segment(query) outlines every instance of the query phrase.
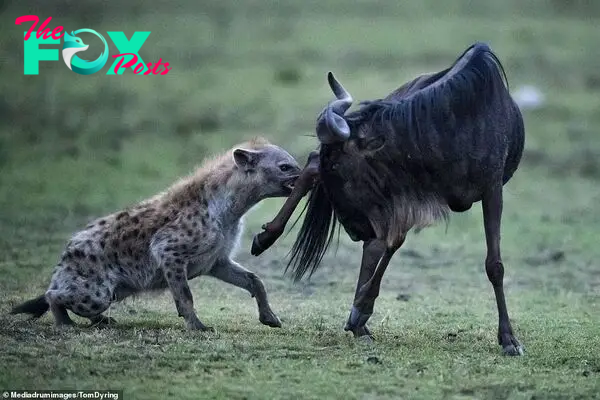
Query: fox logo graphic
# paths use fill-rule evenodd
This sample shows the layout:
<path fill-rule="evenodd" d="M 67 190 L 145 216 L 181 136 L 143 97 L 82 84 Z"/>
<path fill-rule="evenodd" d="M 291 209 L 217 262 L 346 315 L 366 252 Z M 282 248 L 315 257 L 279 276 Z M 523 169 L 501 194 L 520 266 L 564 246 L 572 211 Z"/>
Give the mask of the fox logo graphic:
<path fill-rule="evenodd" d="M 40 45 L 59 44 L 63 38 L 62 57 L 68 69 L 82 75 L 89 75 L 100 71 L 108 61 L 109 53 L 108 44 L 104 36 L 91 29 L 79 29 L 70 33 L 66 32 L 62 26 L 57 26 L 51 31 L 47 26 L 53 17 L 48 17 L 38 28 L 39 17 L 35 15 L 24 15 L 15 19 L 16 26 L 28 22 L 33 23 L 25 33 L 24 40 L 24 75 L 38 75 L 40 61 L 59 61 L 59 53 L 57 49 L 40 47 Z M 147 63 L 142 60 L 139 51 L 151 32 L 147 31 L 137 31 L 128 39 L 123 31 L 111 31 L 106 33 L 117 48 L 119 54 L 112 55 L 115 60 L 106 73 L 108 75 L 122 75 L 127 69 L 131 68 L 135 75 L 165 75 L 172 69 L 167 62 L 163 62 L 161 57 L 156 63 Z M 86 51 L 89 47 L 78 35 L 83 34 L 93 34 L 101 40 L 104 46 L 104 50 L 96 60 L 88 61 L 82 59 L 76 54 Z M 93 42 L 91 46 L 97 46 Z"/>
<path fill-rule="evenodd" d="M 108 59 L 108 45 L 104 37 L 93 30 L 89 29 L 81 29 L 71 33 L 71 35 L 65 32 L 62 53 L 63 59 L 68 68 L 77 73 L 84 75 L 88 75 L 99 71 L 106 63 Z M 83 43 L 82 39 L 74 35 L 82 32 L 93 33 L 101 39 L 105 47 L 105 48 L 101 55 L 95 61 L 89 62 L 81 59 L 74 54 L 87 50 L 90 46 Z"/>

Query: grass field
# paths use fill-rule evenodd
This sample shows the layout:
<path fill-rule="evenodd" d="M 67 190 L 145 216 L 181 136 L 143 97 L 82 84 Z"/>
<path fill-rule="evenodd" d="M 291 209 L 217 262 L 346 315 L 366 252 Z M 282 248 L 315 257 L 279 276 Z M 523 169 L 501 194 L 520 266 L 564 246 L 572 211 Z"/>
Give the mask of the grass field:
<path fill-rule="evenodd" d="M 220 398 L 585 399 L 600 397 L 600 143 L 596 127 L 600 121 L 600 31 L 600 4 L 583 0 L 433 1 L 275 1 L 131 2 L 112 6 L 105 2 L 56 0 L 0 3 L 0 290 L 0 389 L 124 389 L 125 399 Z M 283 321 L 283 329 L 272 329 L 259 324 L 254 300 L 243 291 L 208 278 L 193 280 L 192 289 L 199 317 L 218 331 L 209 335 L 186 331 L 168 293 L 130 299 L 109 310 L 120 325 L 102 331 L 82 325 L 72 330 L 55 330 L 50 315 L 34 322 L 7 314 L 14 304 L 45 292 L 52 270 L 69 235 L 95 217 L 129 205 L 161 190 L 209 156 L 257 134 L 289 149 L 302 164 L 317 142 L 313 136 L 316 115 L 331 97 L 324 75 L 331 69 L 358 100 L 380 97 L 416 75 L 446 67 L 473 41 L 487 41 L 503 61 L 512 89 L 533 84 L 545 94 L 545 104 L 534 110 L 525 110 L 526 150 L 520 169 L 505 189 L 502 248 L 508 306 L 517 335 L 527 349 L 524 358 L 503 357 L 496 342 L 497 318 L 493 292 L 484 271 L 485 244 L 480 206 L 451 218 L 450 223 L 412 234 L 389 268 L 370 325 L 376 341 L 371 345 L 356 340 L 342 330 L 351 306 L 362 247 L 342 234 L 338 250 L 329 252 L 320 271 L 309 280 L 295 285 L 283 273 L 294 232 L 257 259 L 249 254 L 251 239 L 283 202 L 271 199 L 251 211 L 237 260 L 264 278 L 273 308 Z M 174 69 L 166 76 L 148 77 L 73 74 L 62 61 L 41 63 L 39 76 L 23 76 L 23 28 L 13 24 L 16 16 L 34 14 L 70 29 L 153 31 L 140 53 L 146 62 L 168 61 Z"/>

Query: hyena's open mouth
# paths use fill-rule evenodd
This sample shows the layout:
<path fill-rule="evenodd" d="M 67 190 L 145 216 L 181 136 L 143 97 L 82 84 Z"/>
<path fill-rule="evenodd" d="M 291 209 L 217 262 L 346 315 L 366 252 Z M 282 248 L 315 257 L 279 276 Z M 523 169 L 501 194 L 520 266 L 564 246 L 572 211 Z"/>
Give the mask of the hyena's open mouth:
<path fill-rule="evenodd" d="M 296 182 L 299 176 L 300 175 L 297 175 L 293 177 L 284 181 L 282 184 L 283 188 L 284 187 L 290 194 L 294 188 Z"/>

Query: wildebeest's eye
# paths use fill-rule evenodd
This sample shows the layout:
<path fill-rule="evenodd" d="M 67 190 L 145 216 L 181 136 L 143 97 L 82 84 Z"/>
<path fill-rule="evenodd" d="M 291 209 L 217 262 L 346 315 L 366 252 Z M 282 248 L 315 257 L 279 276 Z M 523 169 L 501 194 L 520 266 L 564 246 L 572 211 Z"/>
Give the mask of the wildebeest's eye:
<path fill-rule="evenodd" d="M 282 164 L 284 165 L 280 165 L 279 167 L 282 172 L 286 172 L 290 170 L 291 168 L 292 170 L 292 166 L 288 164 Z"/>
<path fill-rule="evenodd" d="M 377 137 L 375 138 L 368 138 L 360 139 L 359 144 L 359 148 L 369 151 L 373 151 L 378 150 L 385 144 L 385 139 L 382 137 Z"/>

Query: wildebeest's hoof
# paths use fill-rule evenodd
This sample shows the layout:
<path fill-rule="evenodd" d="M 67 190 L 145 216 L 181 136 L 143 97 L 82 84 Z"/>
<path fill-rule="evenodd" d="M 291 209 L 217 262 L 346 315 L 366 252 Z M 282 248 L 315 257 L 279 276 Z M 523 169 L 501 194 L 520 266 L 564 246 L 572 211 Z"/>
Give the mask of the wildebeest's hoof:
<path fill-rule="evenodd" d="M 373 336 L 369 334 L 364 334 L 366 335 L 357 336 L 356 339 L 359 343 L 366 345 L 369 345 L 374 344 L 374 340 Z"/>
<path fill-rule="evenodd" d="M 502 351 L 504 355 L 511 356 L 520 356 L 524 355 L 524 348 L 512 334 L 507 336 L 506 340 L 502 342 Z"/>
<path fill-rule="evenodd" d="M 258 256 L 263 253 L 266 249 L 262 244 L 260 240 L 260 234 L 258 234 L 254 236 L 253 241 L 251 247 L 251 254 L 254 256 Z"/>
<path fill-rule="evenodd" d="M 353 306 L 348 320 L 344 328 L 345 331 L 351 331 L 355 338 L 367 337 L 373 340 L 371 333 L 366 324 L 371 314 L 365 314 L 360 312 L 357 308 Z"/>
<path fill-rule="evenodd" d="M 361 341 L 363 343 L 372 343 L 374 342 L 374 338 L 369 329 L 365 324 L 365 326 L 359 327 L 351 331 L 356 339 Z"/>
<path fill-rule="evenodd" d="M 216 331 L 216 329 L 210 326 L 203 326 L 202 328 L 196 329 L 203 332 L 211 333 L 215 333 Z"/>
<path fill-rule="evenodd" d="M 259 316 L 259 321 L 263 324 L 272 327 L 276 327 L 278 328 L 282 326 L 281 322 L 277 316 L 271 311 L 263 313 L 262 312 Z"/>
<path fill-rule="evenodd" d="M 371 313 L 364 313 L 360 311 L 356 306 L 352 306 L 350 315 L 345 330 L 353 330 L 359 327 L 365 326 L 367 322 L 371 315 Z"/>
<path fill-rule="evenodd" d="M 281 235 L 284 231 L 280 229 L 274 228 L 269 224 L 265 224 L 263 227 L 264 231 L 254 236 L 251 248 L 251 255 L 258 256 L 273 245 Z"/>
<path fill-rule="evenodd" d="M 517 343 L 517 345 L 512 344 L 505 346 L 504 346 L 502 351 L 504 355 L 511 356 L 523 356 L 524 354 L 524 347 L 521 345 Z"/>
<path fill-rule="evenodd" d="M 356 339 L 359 339 L 364 342 L 369 343 L 373 342 L 375 340 L 374 339 L 369 329 L 365 324 L 365 326 L 353 328 L 347 324 L 344 328 L 345 331 L 351 331 Z"/>

